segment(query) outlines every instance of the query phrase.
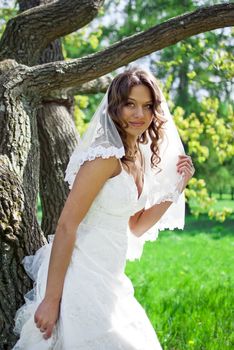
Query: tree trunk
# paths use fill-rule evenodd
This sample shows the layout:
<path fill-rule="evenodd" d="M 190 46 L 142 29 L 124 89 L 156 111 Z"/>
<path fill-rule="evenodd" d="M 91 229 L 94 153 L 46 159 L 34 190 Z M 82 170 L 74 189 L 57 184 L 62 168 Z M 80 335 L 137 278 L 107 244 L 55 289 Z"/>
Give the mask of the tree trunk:
<path fill-rule="evenodd" d="M 187 57 L 184 57 L 183 62 L 180 66 L 179 73 L 179 77 L 178 75 L 179 81 L 178 91 L 177 95 L 176 102 L 175 104 L 183 107 L 187 110 L 188 110 L 188 102 L 189 98 L 188 87 L 188 75 L 187 77 L 189 63 Z"/>
<path fill-rule="evenodd" d="M 64 176 L 67 163 L 70 155 L 75 146 L 75 126 L 73 122 L 71 113 L 68 105 L 63 105 L 55 100 L 55 102 L 44 102 L 37 115 L 39 135 L 41 155 L 40 170 L 40 194 L 43 214 L 41 226 L 45 235 L 54 234 L 60 214 L 69 191 L 68 186 L 64 181 Z M 63 103 L 67 103 L 66 99 Z"/>
<path fill-rule="evenodd" d="M 42 220 L 41 227 L 46 237 L 51 234 L 55 233 L 58 220 L 69 191 L 68 185 L 64 181 L 65 170 L 70 156 L 76 145 L 78 140 L 78 133 L 73 121 L 74 119 L 74 98 L 62 92 L 56 94 L 52 94 L 41 101 L 41 107 L 38 111 L 37 118 L 41 157 L 40 158 L 40 194 L 42 209 Z M 55 40 L 43 53 L 39 60 L 39 64 L 55 61 L 59 61 L 63 60 L 62 50 L 60 40 Z"/>
<path fill-rule="evenodd" d="M 222 200 L 223 191 L 222 188 L 219 188 L 219 199 Z"/>
<path fill-rule="evenodd" d="M 1 215 L 0 226 L 0 255 L 1 259 L 0 284 L 0 341 L 1 349 L 10 349 L 15 341 L 15 337 L 13 333 L 13 323 L 15 312 L 23 302 L 23 296 L 31 286 L 31 282 L 24 272 L 21 262 L 24 256 L 34 254 L 37 249 L 46 242 L 38 225 L 36 215 L 36 206 L 38 189 L 39 169 L 39 147 L 37 135 L 37 128 L 35 108 L 35 104 L 33 101 L 29 102 L 23 95 L 20 99 L 15 90 L 11 88 L 11 84 L 15 85 L 12 77 L 2 74 L 0 80 L 0 133 L 2 137 L 0 145 L 0 211 Z M 0 73 L 5 73 L 17 63 L 10 61 L 11 62 L 1 62 Z"/>
<path fill-rule="evenodd" d="M 37 113 L 38 130 L 40 146 L 40 196 L 42 208 L 42 220 L 41 227 L 46 237 L 51 234 L 54 234 L 58 220 L 69 191 L 68 186 L 64 181 L 64 173 L 70 156 L 77 142 L 77 133 L 73 119 L 73 109 L 74 99 L 66 94 L 59 93 L 58 95 L 52 94 L 41 101 L 41 106 Z M 38 64 L 56 61 L 61 61 L 64 59 L 61 46 L 60 39 L 57 39 L 46 48 L 39 59 Z M 19 3 L 21 12 L 35 6 L 53 2 L 53 0 L 21 0 Z"/>

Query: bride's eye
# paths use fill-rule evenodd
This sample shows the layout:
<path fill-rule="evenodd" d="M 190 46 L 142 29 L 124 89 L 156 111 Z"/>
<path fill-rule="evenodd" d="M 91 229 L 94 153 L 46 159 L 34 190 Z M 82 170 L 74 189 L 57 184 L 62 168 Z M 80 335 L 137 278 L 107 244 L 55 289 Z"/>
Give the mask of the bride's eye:
<path fill-rule="evenodd" d="M 152 110 L 153 106 L 152 104 L 148 104 L 144 107 L 147 108 L 145 109 Z"/>
<path fill-rule="evenodd" d="M 126 102 L 125 106 L 130 107 L 134 107 L 134 103 L 129 101 L 130 102 Z"/>

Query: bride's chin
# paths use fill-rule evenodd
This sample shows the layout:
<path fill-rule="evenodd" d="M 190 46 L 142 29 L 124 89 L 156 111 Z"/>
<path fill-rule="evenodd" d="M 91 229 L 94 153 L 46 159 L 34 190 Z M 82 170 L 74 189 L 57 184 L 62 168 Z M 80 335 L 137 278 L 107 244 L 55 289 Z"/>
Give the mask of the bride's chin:
<path fill-rule="evenodd" d="M 147 129 L 148 128 L 140 129 L 139 128 L 137 129 L 131 128 L 131 130 L 126 130 L 127 134 L 130 134 L 128 135 L 138 137 L 142 135 L 142 133 L 144 133 Z"/>
<path fill-rule="evenodd" d="M 138 133 L 140 132 L 127 132 L 127 134 L 131 137 L 136 137 L 137 138 L 142 135 L 142 132 Z"/>

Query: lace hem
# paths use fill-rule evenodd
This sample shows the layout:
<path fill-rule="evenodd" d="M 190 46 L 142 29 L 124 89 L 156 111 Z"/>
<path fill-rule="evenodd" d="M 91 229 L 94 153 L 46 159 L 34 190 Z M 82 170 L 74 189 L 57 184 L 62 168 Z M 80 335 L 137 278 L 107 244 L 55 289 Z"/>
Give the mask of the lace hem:
<path fill-rule="evenodd" d="M 94 148 L 90 147 L 87 151 L 81 152 L 74 152 L 70 160 L 66 170 L 66 174 L 64 180 L 64 181 L 68 182 L 69 186 L 70 190 L 71 189 L 77 173 L 78 173 L 80 166 L 85 163 L 84 162 L 88 160 L 89 161 L 93 160 L 98 157 L 101 157 L 105 159 L 114 156 L 118 158 L 119 159 L 123 157 L 125 153 L 124 148 L 125 147 L 118 148 L 113 146 L 106 148 L 102 146 L 97 146 Z"/>

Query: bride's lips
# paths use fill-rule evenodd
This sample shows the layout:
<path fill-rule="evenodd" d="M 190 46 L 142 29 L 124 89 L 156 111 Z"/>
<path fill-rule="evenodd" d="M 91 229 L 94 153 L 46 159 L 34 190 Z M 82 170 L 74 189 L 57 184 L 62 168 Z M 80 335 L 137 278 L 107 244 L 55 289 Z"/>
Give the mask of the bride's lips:
<path fill-rule="evenodd" d="M 144 124 L 144 122 L 128 122 L 129 125 L 135 127 L 142 127 Z"/>

